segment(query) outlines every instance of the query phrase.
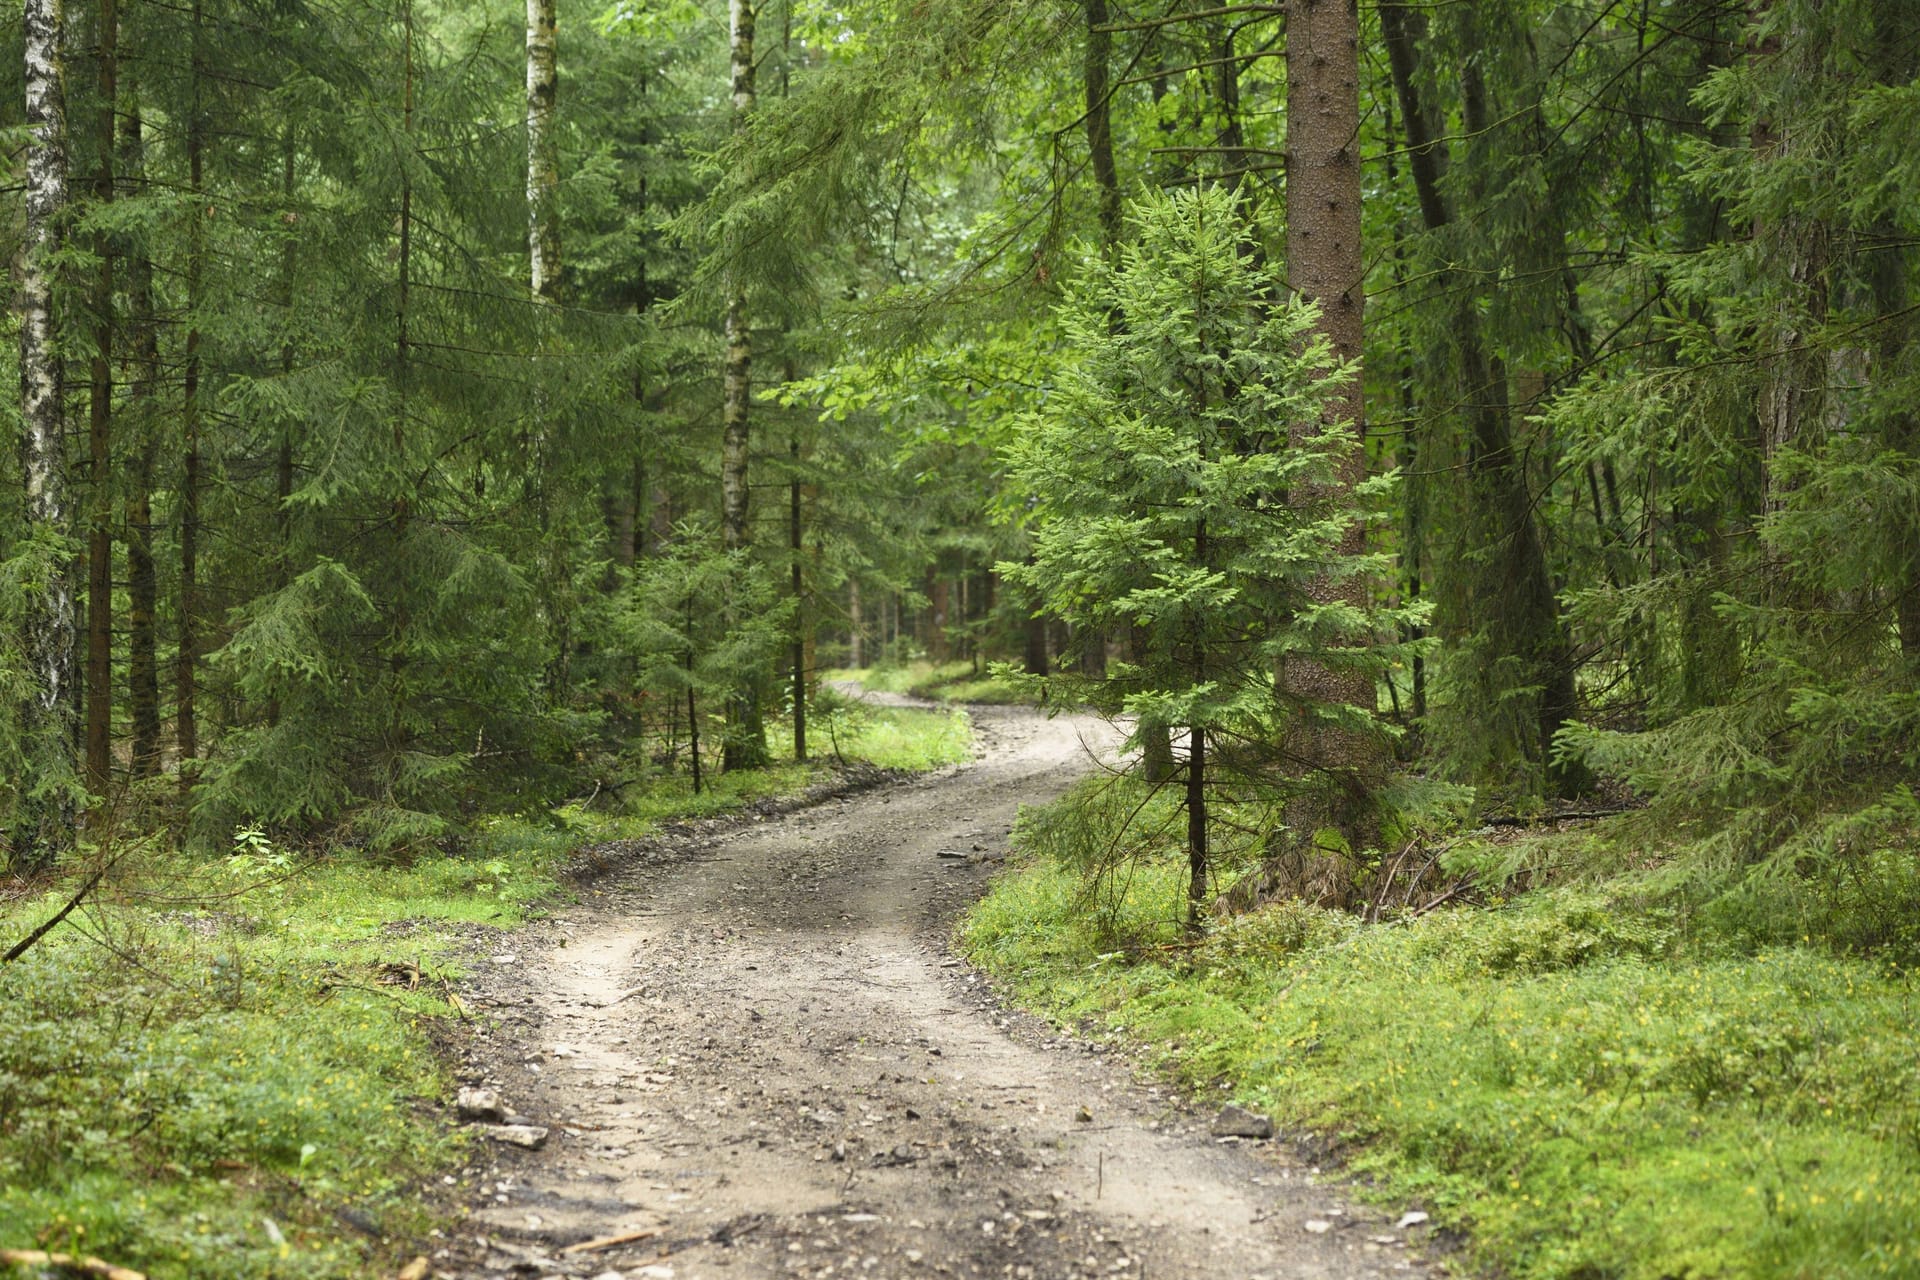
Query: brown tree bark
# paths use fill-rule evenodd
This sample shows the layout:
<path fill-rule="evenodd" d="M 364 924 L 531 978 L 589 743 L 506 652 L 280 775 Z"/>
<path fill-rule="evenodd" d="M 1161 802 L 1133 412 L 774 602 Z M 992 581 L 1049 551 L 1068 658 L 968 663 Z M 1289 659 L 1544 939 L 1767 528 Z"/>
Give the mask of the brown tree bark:
<path fill-rule="evenodd" d="M 806 742 L 809 632 L 805 607 L 806 600 L 802 559 L 803 545 L 803 496 L 799 473 L 802 446 L 796 433 L 790 439 L 790 459 L 793 472 L 789 485 L 789 549 L 791 557 L 790 582 L 794 612 L 793 634 L 790 654 L 792 683 L 794 760 L 804 762 L 808 759 Z M 790 382 L 794 371 L 790 366 L 786 372 Z"/>
<path fill-rule="evenodd" d="M 160 365 L 151 262 L 143 247 L 128 257 L 128 288 L 131 317 L 130 338 L 137 370 L 131 389 L 132 415 L 138 436 L 125 510 L 129 604 L 128 692 L 133 735 L 131 772 L 136 780 L 158 775 L 162 752 L 158 662 L 155 629 L 158 584 L 153 548 L 152 495 L 156 448 L 154 431 L 156 396 Z M 145 165 L 142 111 L 136 84 L 130 78 L 124 96 L 129 101 L 124 115 L 122 173 L 135 182 L 144 179 Z"/>
<path fill-rule="evenodd" d="M 191 96 L 186 132 L 190 192 L 194 196 L 190 213 L 187 276 L 188 325 L 184 348 L 182 419 L 183 470 L 181 496 L 179 612 L 179 632 L 175 676 L 175 732 L 183 785 L 191 785 L 193 773 L 185 764 L 198 758 L 197 679 L 199 603 L 198 556 L 201 493 L 200 382 L 201 368 L 199 314 L 204 273 L 204 201 L 200 198 L 204 175 L 205 127 L 201 89 L 205 75 L 202 0 L 193 0 L 190 60 Z"/>
<path fill-rule="evenodd" d="M 1468 401 L 1468 478 L 1496 554 L 1503 616 L 1484 620 L 1497 649 L 1520 659 L 1540 689 L 1536 712 L 1537 738 L 1530 746 L 1556 790 L 1570 795 L 1585 785 L 1584 773 L 1576 767 L 1558 768 L 1552 759 L 1552 737 L 1577 711 L 1573 660 L 1533 510 L 1532 497 L 1512 437 L 1504 366 L 1487 350 L 1480 330 L 1472 287 L 1449 268 L 1446 284 L 1459 300 L 1453 323 L 1463 392 Z M 1408 146 L 1408 158 L 1424 223 L 1431 232 L 1447 225 L 1452 217 L 1440 185 L 1449 157 L 1418 90 L 1417 69 L 1426 23 L 1419 11 L 1396 4 L 1380 6 L 1383 35 Z M 1477 73 L 1470 68 L 1462 76 L 1468 131 L 1488 127 L 1486 101 Z"/>
<path fill-rule="evenodd" d="M 864 623 L 858 578 L 849 578 L 849 667 L 859 669 L 865 666 Z"/>
<path fill-rule="evenodd" d="M 88 532 L 88 575 L 85 758 L 85 781 L 95 798 L 105 797 L 112 781 L 111 733 L 112 717 L 113 553 L 112 446 L 115 242 L 104 229 L 95 234 L 94 249 L 98 259 L 93 294 L 93 349 L 90 362 L 89 477 L 92 498 Z M 114 173 L 118 19 L 115 0 L 100 0 L 96 11 L 98 119 L 96 125 L 97 156 L 92 195 L 97 205 L 108 206 L 114 198 Z M 103 807 L 95 809 L 95 822 L 104 817 Z"/>
<path fill-rule="evenodd" d="M 1107 0 L 1086 0 L 1085 13 L 1087 32 L 1084 67 L 1086 109 L 1085 126 L 1093 176 L 1095 181 L 1103 240 L 1110 256 L 1121 239 L 1121 199 L 1111 137 L 1110 86 L 1111 34 L 1107 27 L 1109 21 Z"/>
<path fill-rule="evenodd" d="M 1361 241 L 1361 184 L 1359 146 L 1359 21 L 1356 0 L 1288 0 L 1286 70 L 1287 81 L 1286 248 L 1289 286 L 1297 296 L 1320 307 L 1318 327 L 1338 361 L 1354 366 L 1354 375 L 1328 404 L 1325 427 L 1365 439 L 1365 413 L 1359 369 L 1364 337 L 1364 264 Z M 1289 732 L 1288 753 L 1325 772 L 1329 785 L 1312 818 L 1316 825 L 1335 824 L 1357 851 L 1377 839 L 1377 820 L 1370 797 L 1386 772 L 1386 740 L 1375 734 L 1340 731 L 1302 719 Z M 1372 715 L 1378 698 L 1371 674 L 1343 671 L 1314 662 L 1287 662 L 1281 674 L 1284 693 L 1302 704 L 1350 704 Z M 1371 585 L 1358 579 L 1337 583 L 1322 578 L 1309 589 L 1316 602 L 1343 600 L 1364 606 Z M 1349 493 L 1366 478 L 1365 450 L 1357 448 L 1347 455 L 1335 484 L 1338 493 Z M 1338 551 L 1348 557 L 1363 552 L 1364 530 L 1356 520 L 1344 532 Z"/>
<path fill-rule="evenodd" d="M 746 549 L 750 544 L 748 472 L 749 468 L 752 335 L 747 295 L 734 265 L 724 325 L 725 357 L 722 416 L 722 546 L 727 551 Z M 723 750 L 723 770 L 765 767 L 768 758 L 758 681 L 745 675 L 727 697 L 727 728 Z M 746 129 L 756 107 L 756 71 L 754 55 L 756 8 L 754 0 L 730 0 L 730 81 L 734 132 Z"/>

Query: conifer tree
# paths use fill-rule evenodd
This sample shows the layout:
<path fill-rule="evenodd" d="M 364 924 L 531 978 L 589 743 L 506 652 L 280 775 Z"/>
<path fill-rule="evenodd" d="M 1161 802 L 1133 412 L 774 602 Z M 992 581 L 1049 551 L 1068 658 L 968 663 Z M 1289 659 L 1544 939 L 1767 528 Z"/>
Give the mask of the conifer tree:
<path fill-rule="evenodd" d="M 724 552 L 742 551 L 751 545 L 749 471 L 751 442 L 749 417 L 752 389 L 753 336 L 748 295 L 737 265 L 730 267 L 725 299 L 721 477 L 722 483 L 721 545 Z M 729 0 L 730 94 L 733 132 L 738 136 L 749 130 L 756 111 L 755 0 Z M 743 672 L 736 688 L 728 696 L 724 767 L 729 770 L 764 766 L 768 758 L 760 701 L 759 677 Z"/>
<path fill-rule="evenodd" d="M 1342 483 L 1361 442 L 1328 407 L 1352 373 L 1336 361 L 1313 304 L 1272 306 L 1276 279 L 1240 253 L 1246 232 L 1241 205 L 1224 188 L 1204 187 L 1146 199 L 1135 208 L 1138 237 L 1111 268 L 1096 261 L 1060 314 L 1069 354 L 1053 392 L 1006 448 L 1010 470 L 1035 503 L 1034 559 L 1000 564 L 1001 574 L 1035 588 L 1054 614 L 1094 626 L 1129 626 L 1149 639 L 1139 664 L 1114 664 L 1105 678 L 1068 682 L 1102 711 L 1134 717 L 1130 745 L 1155 728 L 1183 729 L 1187 742 L 1182 779 L 1187 817 L 1188 920 L 1197 924 L 1211 886 L 1209 802 L 1217 771 L 1257 772 L 1272 787 L 1320 788 L 1334 771 L 1351 791 L 1378 785 L 1370 769 L 1316 750 L 1329 731 L 1356 739 L 1376 732 L 1370 694 L 1384 654 L 1367 643 L 1393 619 L 1344 587 L 1379 566 L 1376 558 L 1357 553 L 1350 530 L 1388 482 Z M 1325 685 L 1289 682 L 1276 701 L 1273 674 L 1279 666 L 1311 662 L 1339 676 Z M 1361 705 L 1341 698 L 1350 687 L 1368 691 Z"/>

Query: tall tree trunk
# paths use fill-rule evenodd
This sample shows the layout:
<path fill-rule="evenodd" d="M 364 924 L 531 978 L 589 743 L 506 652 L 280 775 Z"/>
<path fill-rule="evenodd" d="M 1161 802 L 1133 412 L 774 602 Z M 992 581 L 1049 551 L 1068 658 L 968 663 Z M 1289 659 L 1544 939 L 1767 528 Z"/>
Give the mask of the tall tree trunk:
<path fill-rule="evenodd" d="M 187 272 L 188 327 L 184 347 L 182 422 L 183 470 L 181 494 L 179 632 L 175 672 L 176 738 L 183 786 L 191 786 L 193 771 L 187 764 L 199 755 L 197 714 L 198 580 L 198 549 L 201 493 L 200 384 L 201 369 L 199 316 L 204 272 L 204 202 L 201 198 L 204 170 L 204 122 L 201 97 L 204 72 L 202 0 L 193 0 L 190 63 L 191 92 L 186 134 L 191 202 Z"/>
<path fill-rule="evenodd" d="M 284 225 L 288 228 L 283 241 L 281 267 L 281 302 L 288 330 L 281 347 L 281 377 L 290 380 L 295 364 L 293 325 L 297 286 L 298 238 L 290 229 L 297 224 L 297 213 L 294 207 L 296 188 L 296 147 L 293 132 L 289 126 L 282 141 L 282 192 Z M 295 468 L 293 423 L 290 418 L 282 423 L 276 458 L 276 529 L 278 540 L 275 586 L 282 590 L 291 582 L 293 559 L 292 499 Z"/>
<path fill-rule="evenodd" d="M 1513 445 L 1503 365 L 1485 349 L 1475 305 L 1475 290 L 1449 268 L 1447 285 L 1460 301 L 1453 328 L 1468 411 L 1468 475 L 1479 519 L 1487 523 L 1494 563 L 1484 571 L 1498 578 L 1502 617 L 1484 620 L 1495 643 L 1524 665 L 1527 683 L 1538 686 L 1535 742 L 1525 744 L 1557 791 L 1571 795 L 1586 783 L 1583 770 L 1555 765 L 1551 738 L 1576 712 L 1574 666 L 1521 461 Z M 1424 223 L 1431 232 L 1447 225 L 1451 216 L 1440 185 L 1449 157 L 1420 96 L 1416 76 L 1425 17 L 1398 4 L 1380 8 L 1383 34 L 1407 140 L 1409 162 Z M 1462 78 L 1469 132 L 1488 127 L 1487 108 L 1477 72 L 1470 67 Z"/>
<path fill-rule="evenodd" d="M 1111 137 L 1110 84 L 1111 34 L 1107 29 L 1108 15 L 1107 0 L 1086 0 L 1085 11 L 1087 30 L 1084 70 L 1086 106 L 1085 127 L 1098 199 L 1099 217 L 1104 242 L 1110 257 L 1121 236 L 1121 199 Z"/>
<path fill-rule="evenodd" d="M 1187 847 L 1189 868 L 1187 929 L 1198 931 L 1206 895 L 1210 870 L 1209 821 L 1207 798 L 1207 725 L 1191 723 L 1188 727 L 1188 750 L 1185 785 L 1185 805 L 1187 821 Z M 1202 633 L 1202 623 L 1195 619 L 1191 642 L 1192 681 L 1196 687 L 1206 680 L 1206 645 Z M 1195 522 L 1193 564 L 1204 571 L 1211 569 L 1211 555 L 1205 518 Z"/>
<path fill-rule="evenodd" d="M 95 797 L 105 797 L 111 783 L 113 584 L 112 426 L 115 244 L 111 233 L 103 229 L 95 234 L 94 249 L 98 260 L 93 297 L 93 349 L 90 362 L 89 477 L 92 498 L 88 534 L 88 573 L 85 762 L 85 783 Z M 99 102 L 96 129 L 97 156 L 92 195 L 98 207 L 113 201 L 118 20 L 115 0 L 98 0 L 96 58 Z M 95 821 L 105 820 L 104 805 L 95 811 Z"/>
<path fill-rule="evenodd" d="M 535 303 L 553 305 L 561 299 L 561 233 L 558 206 L 556 18 L 556 0 L 526 0 L 526 87 L 528 243 L 531 293 Z M 536 386 L 529 446 L 527 482 L 539 524 L 541 593 L 553 631 L 553 649 L 546 676 L 547 694 L 556 704 L 565 701 L 571 684 L 572 614 L 570 556 L 554 529 L 550 471 L 555 459 L 551 438 L 553 427 L 544 387 Z"/>
<path fill-rule="evenodd" d="M 407 457 L 411 401 L 411 315 L 413 215 L 412 155 L 402 167 L 397 233 L 393 390 L 394 407 L 390 425 L 392 554 L 394 558 L 392 618 L 386 650 L 392 685 L 386 695 L 385 765 L 390 793 L 398 780 L 402 758 L 414 736 L 407 710 L 412 621 L 411 610 L 412 593 L 405 559 L 412 512 L 411 487 Z M 413 0 L 401 0 L 402 42 L 402 143 L 411 149 L 414 130 L 415 85 Z"/>
<path fill-rule="evenodd" d="M 1327 405 L 1325 428 L 1365 439 L 1365 415 L 1359 371 L 1364 335 L 1364 265 L 1361 240 L 1361 183 L 1359 147 L 1359 21 L 1356 0 L 1288 0 L 1286 66 L 1287 93 L 1286 245 L 1288 281 L 1297 296 L 1320 307 L 1318 329 L 1330 344 L 1335 360 L 1354 366 L 1354 376 Z M 1371 795 L 1386 772 L 1386 740 L 1377 734 L 1340 731 L 1302 719 L 1290 733 L 1289 750 L 1328 774 L 1329 785 L 1313 816 L 1316 824 L 1337 825 L 1356 851 L 1374 842 L 1379 832 Z M 1282 673 L 1285 691 L 1305 704 L 1346 704 L 1372 715 L 1378 702 L 1371 674 L 1338 670 L 1313 662 L 1288 661 Z M 1372 586 L 1359 578 L 1336 584 L 1323 578 L 1312 583 L 1310 594 L 1319 603 L 1343 600 L 1363 608 Z M 1365 449 L 1356 448 L 1345 458 L 1334 495 L 1350 494 L 1366 477 Z M 1357 520 L 1349 523 L 1339 543 L 1340 555 L 1355 556 L 1364 550 L 1364 530 Z"/>
<path fill-rule="evenodd" d="M 126 504 L 129 611 L 129 703 L 133 729 L 132 770 L 135 780 L 156 776 L 160 770 L 162 749 L 156 636 L 157 576 L 153 550 L 152 494 L 156 446 L 154 430 L 156 394 L 160 365 L 151 262 L 144 245 L 130 256 L 128 278 L 132 344 L 137 372 L 131 389 L 134 424 L 139 434 Z M 127 86 L 122 171 L 132 181 L 144 180 L 145 166 L 142 112 L 137 89 L 130 79 Z"/>
<path fill-rule="evenodd" d="M 1112 139 L 1110 102 L 1112 95 L 1110 68 L 1112 35 L 1107 26 L 1109 19 L 1107 0 L 1085 0 L 1087 34 L 1084 63 L 1086 109 L 1085 124 L 1092 173 L 1095 181 L 1103 251 L 1109 263 L 1117 263 L 1122 235 L 1122 201 Z M 1088 627 L 1079 638 L 1079 674 L 1092 679 L 1106 678 L 1106 632 L 1099 627 Z"/>
<path fill-rule="evenodd" d="M 865 662 L 862 608 L 859 582 L 857 578 L 849 578 L 849 666 L 856 670 L 865 667 Z"/>
<path fill-rule="evenodd" d="M 1778 273 L 1765 336 L 1769 349 L 1762 365 L 1766 372 L 1757 404 L 1765 514 L 1774 515 L 1784 507 L 1791 487 L 1775 463 L 1780 454 L 1797 446 L 1821 418 L 1828 379 L 1827 350 L 1809 337 L 1827 319 L 1832 230 L 1816 214 L 1796 210 L 1771 219 L 1755 218 L 1750 235 L 1764 250 L 1762 257 Z M 1795 85 L 1819 84 L 1826 41 L 1804 28 L 1804 18 L 1790 17 L 1785 34 L 1777 30 L 1751 48 L 1748 55 L 1759 63 L 1790 59 Z M 1819 144 L 1764 116 L 1753 123 L 1750 144 L 1760 165 L 1783 172 L 1801 160 L 1796 153 Z M 1783 587 L 1786 567 L 1771 550 L 1768 554 L 1769 575 L 1775 588 Z"/>
<path fill-rule="evenodd" d="M 928 619 L 927 646 L 930 660 L 936 664 L 943 664 L 951 658 L 950 627 L 952 616 L 950 593 L 950 579 L 935 566 L 927 575 Z"/>
<path fill-rule="evenodd" d="M 67 202 L 67 145 L 62 70 L 63 15 L 60 0 L 24 0 L 24 67 L 27 140 L 24 242 L 20 286 L 21 461 L 29 536 L 41 543 L 48 561 L 45 581 L 26 599 L 23 623 L 29 684 L 20 719 L 23 758 L 34 774 L 20 782 L 12 831 L 12 865 L 23 870 L 46 867 L 73 845 L 72 738 L 78 710 L 73 668 L 74 608 L 71 559 L 64 542 L 70 533 L 63 442 L 62 364 L 55 341 L 54 282 Z"/>
<path fill-rule="evenodd" d="M 536 301 L 557 302 L 561 259 L 560 228 L 557 205 L 558 183 L 557 141 L 555 130 L 557 92 L 555 0 L 527 0 L 526 63 L 526 117 L 528 156 L 526 192 L 529 221 L 528 239 L 531 289 Z"/>
<path fill-rule="evenodd" d="M 1030 612 L 1026 620 L 1024 640 L 1023 671 L 1028 675 L 1045 676 L 1049 674 L 1048 620 L 1043 613 Z"/>
<path fill-rule="evenodd" d="M 747 298 L 737 263 L 729 268 L 732 275 L 725 318 L 725 356 L 722 425 L 722 545 L 727 552 L 750 547 L 748 469 L 749 459 L 752 337 Z M 727 699 L 727 726 L 723 754 L 723 770 L 764 767 L 768 760 L 758 680 L 743 672 Z M 730 0 L 730 73 L 734 133 L 745 131 L 756 106 L 754 47 L 755 0 Z"/>
<path fill-rule="evenodd" d="M 802 489 L 799 473 L 801 446 L 797 432 L 790 438 L 790 458 L 793 471 L 789 486 L 789 546 L 791 557 L 791 591 L 794 611 L 793 634 L 791 648 L 794 758 L 798 763 L 807 761 L 806 731 L 807 727 L 808 628 L 806 615 L 803 564 L 803 520 Z M 791 366 L 787 369 L 788 381 L 792 380 L 794 372 Z"/>

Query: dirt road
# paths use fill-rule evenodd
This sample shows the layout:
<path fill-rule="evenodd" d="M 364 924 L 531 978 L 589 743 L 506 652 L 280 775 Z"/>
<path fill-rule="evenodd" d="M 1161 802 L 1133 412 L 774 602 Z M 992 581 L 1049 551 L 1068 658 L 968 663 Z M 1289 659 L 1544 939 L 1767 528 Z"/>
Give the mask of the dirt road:
<path fill-rule="evenodd" d="M 981 891 L 1021 803 L 1049 799 L 1087 768 L 1097 721 L 986 709 L 976 714 L 982 749 L 975 763 L 758 823 L 634 851 L 559 919 L 512 938 L 517 953 L 486 965 L 472 992 L 493 1022 L 468 1048 L 467 1083 L 488 1085 L 551 1137 L 537 1152 L 485 1142 L 482 1158 L 449 1193 L 469 1197 L 469 1217 L 438 1245 L 432 1268 L 441 1276 L 568 1275 L 639 1280 L 807 1276 L 1071 1278 L 1360 1277 L 1424 1271 L 1404 1233 L 1315 1179 L 1304 1153 L 1285 1144 L 1216 1140 L 1202 1115 L 1099 1050 L 998 1005 L 981 979 L 944 950 L 954 914 Z M 566 1245 L 646 1231 L 657 1235 L 572 1255 Z"/>

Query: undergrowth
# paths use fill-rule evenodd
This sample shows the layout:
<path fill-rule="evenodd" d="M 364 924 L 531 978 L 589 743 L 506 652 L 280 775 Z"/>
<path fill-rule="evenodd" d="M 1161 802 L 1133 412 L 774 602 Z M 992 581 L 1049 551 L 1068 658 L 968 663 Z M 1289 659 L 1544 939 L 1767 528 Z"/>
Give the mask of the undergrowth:
<path fill-rule="evenodd" d="M 95 1255 L 162 1280 L 352 1277 L 393 1269 L 431 1222 L 418 1187 L 458 1159 L 465 1138 L 443 1120 L 449 1084 L 431 1045 L 435 1024 L 464 1015 L 454 990 L 465 955 L 526 920 L 561 889 L 557 873 L 575 847 L 801 790 L 820 776 L 818 764 L 715 776 L 696 798 L 683 779 L 657 779 L 610 802 L 571 806 L 541 819 L 499 815 L 476 821 L 459 852 L 381 861 L 349 850 L 299 857 L 257 830 L 239 832 L 223 860 L 138 850 L 123 857 L 90 900 L 0 975 L 0 1246 Z M 965 757 L 971 739 L 962 713 L 864 710 L 837 725 L 842 753 L 887 768 L 925 768 Z M 0 942 L 9 945 L 55 912 L 79 877 L 0 901 Z"/>
<path fill-rule="evenodd" d="M 1162 1067 L 1190 1085 L 1272 1110 L 1282 1122 L 1337 1138 L 1355 1171 L 1378 1178 L 1382 1194 L 1421 1201 L 1441 1225 L 1467 1228 L 1474 1259 L 1516 1277 L 1642 1280 L 1676 1277 L 1920 1276 L 1920 1051 L 1912 971 L 1882 954 L 1854 954 L 1813 932 L 1775 945 L 1663 889 L 1662 867 L 1606 838 L 1545 838 L 1502 853 L 1503 865 L 1561 868 L 1550 886 L 1378 925 L 1295 902 L 1217 923 L 1196 945 L 1177 929 L 1181 869 L 1171 856 L 1141 857 L 1096 895 L 1078 860 L 1058 848 L 1060 821 L 1023 823 L 1024 862 L 1002 878 L 962 928 L 968 951 L 1031 1005 L 1144 1043 Z M 1032 850 L 1036 831 L 1055 841 L 1048 857 Z"/>
<path fill-rule="evenodd" d="M 1033 703 L 1034 695 L 1019 683 L 990 675 L 964 659 L 937 664 L 922 659 L 909 662 L 827 672 L 825 679 L 857 682 L 869 691 L 906 694 L 941 702 L 1004 705 Z"/>

